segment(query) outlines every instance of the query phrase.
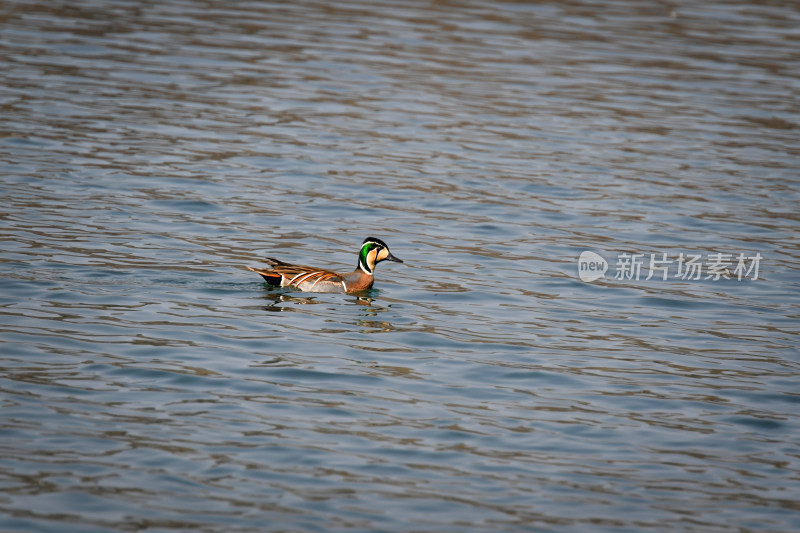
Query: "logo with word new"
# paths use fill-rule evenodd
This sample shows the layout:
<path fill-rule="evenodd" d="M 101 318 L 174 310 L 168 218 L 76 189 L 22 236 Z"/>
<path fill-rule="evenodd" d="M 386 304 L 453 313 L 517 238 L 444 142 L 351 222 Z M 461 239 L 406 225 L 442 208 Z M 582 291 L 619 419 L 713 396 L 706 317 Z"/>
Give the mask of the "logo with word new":
<path fill-rule="evenodd" d="M 578 273 L 581 280 L 585 282 L 592 282 L 604 277 L 608 267 L 607 261 L 600 255 L 592 251 L 583 251 L 580 255 L 578 262 Z"/>

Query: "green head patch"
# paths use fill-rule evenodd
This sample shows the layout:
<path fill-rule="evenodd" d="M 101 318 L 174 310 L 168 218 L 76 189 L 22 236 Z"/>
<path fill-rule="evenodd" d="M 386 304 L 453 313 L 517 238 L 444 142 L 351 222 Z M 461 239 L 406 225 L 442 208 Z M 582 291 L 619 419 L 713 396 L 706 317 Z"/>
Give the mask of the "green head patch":
<path fill-rule="evenodd" d="M 372 274 L 374 269 L 377 250 L 382 247 L 380 244 L 370 241 L 365 241 L 362 245 L 359 255 L 358 267 L 367 274 Z"/>

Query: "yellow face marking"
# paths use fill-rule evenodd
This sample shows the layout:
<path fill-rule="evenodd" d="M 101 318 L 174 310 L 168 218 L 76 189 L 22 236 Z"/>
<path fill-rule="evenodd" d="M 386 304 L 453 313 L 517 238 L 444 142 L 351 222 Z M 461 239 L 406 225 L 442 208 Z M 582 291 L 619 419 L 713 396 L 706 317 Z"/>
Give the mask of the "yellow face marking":
<path fill-rule="evenodd" d="M 377 262 L 379 262 L 385 259 L 389 256 L 389 251 L 385 248 L 381 248 L 377 256 Z"/>
<path fill-rule="evenodd" d="M 374 269 L 376 262 L 376 257 L 378 253 L 376 249 L 375 249 L 368 251 L 367 258 L 367 266 L 368 266 L 370 270 L 375 270 Z"/>

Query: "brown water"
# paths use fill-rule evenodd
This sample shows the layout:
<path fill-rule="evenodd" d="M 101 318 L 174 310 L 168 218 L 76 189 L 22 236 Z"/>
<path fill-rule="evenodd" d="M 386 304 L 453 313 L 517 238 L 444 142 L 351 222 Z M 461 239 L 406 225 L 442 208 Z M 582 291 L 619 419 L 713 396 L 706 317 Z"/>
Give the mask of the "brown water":
<path fill-rule="evenodd" d="M 0 10 L 0 531 L 788 531 L 800 529 L 799 199 L 800 9 L 796 3 L 485 2 L 383 3 L 140 2 L 87 0 L 65 2 L 3 2 Z M 383 238 L 404 264 L 380 264 L 375 289 L 365 298 L 269 290 L 245 267 L 267 256 L 349 271 L 365 236 Z M 604 279 L 580 281 L 578 257 L 591 250 L 609 263 Z M 679 275 L 681 256 L 700 255 L 702 279 Z M 626 269 L 624 254 L 641 254 L 641 273 Z M 713 276 L 715 254 L 725 254 L 726 276 Z"/>

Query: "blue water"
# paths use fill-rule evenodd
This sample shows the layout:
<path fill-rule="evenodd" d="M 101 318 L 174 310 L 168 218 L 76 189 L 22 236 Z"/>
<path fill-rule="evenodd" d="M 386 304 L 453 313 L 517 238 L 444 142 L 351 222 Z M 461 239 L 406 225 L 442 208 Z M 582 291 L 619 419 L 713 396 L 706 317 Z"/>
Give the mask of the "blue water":
<path fill-rule="evenodd" d="M 798 106 L 796 35 L 800 14 L 793 5 L 594 3 L 394 3 L 85 2 L 11 2 L 0 11 L 0 531 L 454 531 L 790 531 L 800 529 L 800 352 Z M 362 297 L 270 289 L 251 271 L 265 256 L 349 272 L 366 236 L 381 237 L 405 263 L 381 263 L 373 291 Z M 608 263 L 604 278 L 581 281 L 578 258 L 588 250 Z M 681 279 L 677 259 L 700 254 L 702 279 Z M 623 254 L 642 254 L 640 275 L 620 275 Z M 757 274 L 735 275 L 738 255 L 760 258 Z M 729 269 L 717 280 L 708 269 L 716 253 L 729 254 Z M 667 280 L 649 266 L 666 253 Z"/>

